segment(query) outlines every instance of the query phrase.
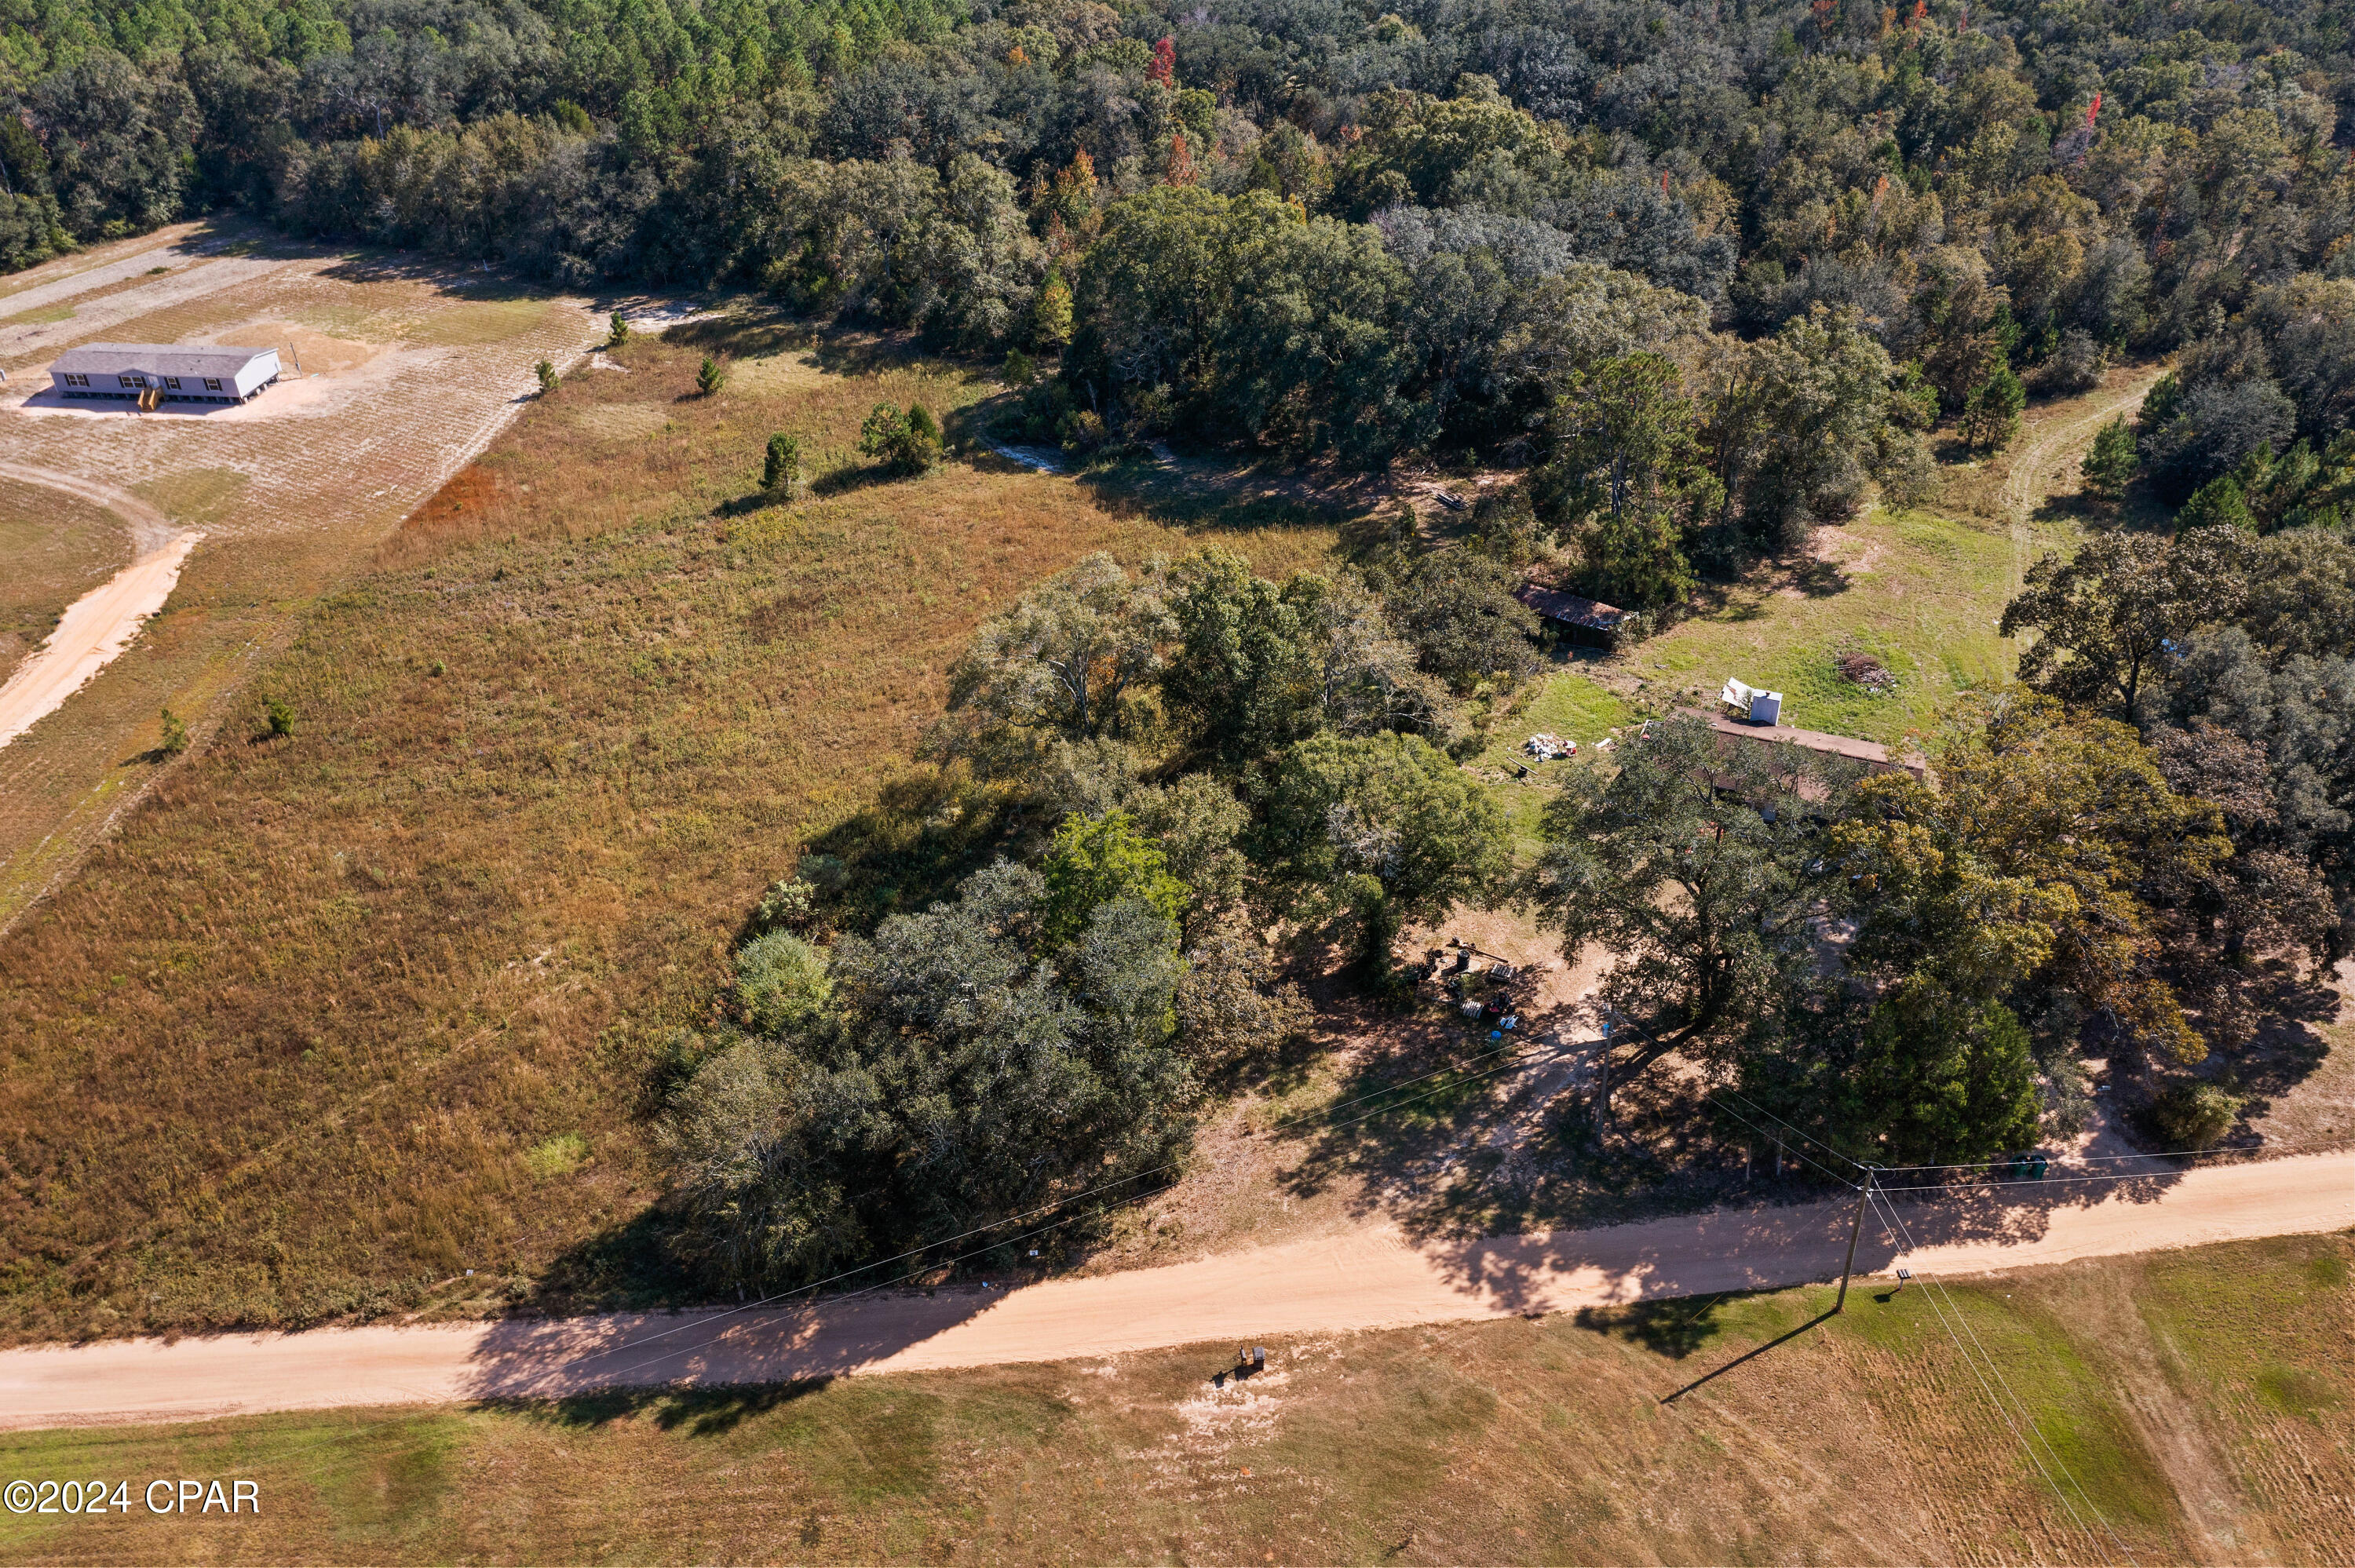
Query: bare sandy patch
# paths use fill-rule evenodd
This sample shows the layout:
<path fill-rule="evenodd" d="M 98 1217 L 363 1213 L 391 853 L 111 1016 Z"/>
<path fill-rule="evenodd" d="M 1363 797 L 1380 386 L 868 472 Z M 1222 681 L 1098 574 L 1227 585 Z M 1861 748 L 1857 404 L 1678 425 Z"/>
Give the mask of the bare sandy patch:
<path fill-rule="evenodd" d="M 68 608 L 53 634 L 37 652 L 19 664 L 0 691 L 0 747 L 5 747 L 61 705 L 128 646 L 146 620 L 161 609 L 176 584 L 187 554 L 204 535 L 194 531 L 176 535 L 159 550 L 143 556 Z"/>
<path fill-rule="evenodd" d="M 236 346 L 277 346 L 288 376 L 345 374 L 356 370 L 387 351 L 388 344 L 330 335 L 296 322 L 266 321 L 218 330 L 196 341 Z"/>

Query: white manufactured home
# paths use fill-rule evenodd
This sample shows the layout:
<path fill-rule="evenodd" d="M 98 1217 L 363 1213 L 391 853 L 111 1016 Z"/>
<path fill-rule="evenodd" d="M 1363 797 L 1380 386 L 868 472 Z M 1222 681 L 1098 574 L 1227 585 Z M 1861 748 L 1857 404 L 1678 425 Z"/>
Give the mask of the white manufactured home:
<path fill-rule="evenodd" d="M 98 343 L 66 350 L 50 366 L 54 390 L 66 398 L 129 400 L 149 408 L 165 402 L 243 403 L 279 379 L 281 366 L 274 347 L 194 346 Z"/>

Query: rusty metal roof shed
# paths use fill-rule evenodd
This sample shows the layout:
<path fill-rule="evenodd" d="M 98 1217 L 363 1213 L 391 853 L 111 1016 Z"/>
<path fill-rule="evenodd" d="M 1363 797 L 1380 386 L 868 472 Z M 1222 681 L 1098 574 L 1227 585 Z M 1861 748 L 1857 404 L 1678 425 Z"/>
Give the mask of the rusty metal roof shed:
<path fill-rule="evenodd" d="M 1519 600 L 1542 617 L 1594 630 L 1606 632 L 1615 630 L 1629 612 L 1606 603 L 1550 588 L 1536 581 L 1525 582 L 1515 593 Z"/>

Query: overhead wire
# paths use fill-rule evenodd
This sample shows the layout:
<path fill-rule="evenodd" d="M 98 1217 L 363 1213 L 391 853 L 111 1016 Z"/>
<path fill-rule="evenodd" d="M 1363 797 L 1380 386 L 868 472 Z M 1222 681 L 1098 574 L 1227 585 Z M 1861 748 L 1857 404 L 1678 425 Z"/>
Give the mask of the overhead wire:
<path fill-rule="evenodd" d="M 2083 1162 L 2265 1154 L 2296 1150 L 2345 1146 L 2345 1139 L 2332 1139 L 2285 1143 L 2269 1142 L 2261 1146 L 2079 1155 L 2071 1158 Z M 1885 1172 L 1908 1172 L 1923 1171 L 1990 1169 L 2004 1168 L 2019 1163 L 2015 1159 L 1969 1162 L 1953 1161 L 1940 1163 L 1879 1167 Z"/>
<path fill-rule="evenodd" d="M 1874 1169 L 1834 1148 L 1824 1140 L 1817 1139 L 1770 1111 L 1757 1106 L 1730 1088 L 1714 1087 L 1710 1091 L 1712 1096 L 1724 1095 L 1738 1100 L 1760 1115 L 1767 1118 L 1804 1139 L 1860 1171 Z"/>
<path fill-rule="evenodd" d="M 837 1304 L 908 1283 L 923 1273 L 959 1263 L 974 1257 L 1047 1234 L 1084 1216 L 1069 1215 L 1018 1234 L 1011 1237 L 943 1258 L 939 1258 L 927 1262 L 892 1280 L 888 1280 L 853 1291 L 844 1293 L 829 1298 L 829 1304 Z M 1447 1084 L 1441 1085 L 1402 1100 L 1394 1101 L 1388 1105 L 1380 1106 L 1343 1121 L 1330 1124 L 1326 1130 L 1339 1130 L 1358 1124 L 1407 1105 L 1414 1104 L 1463 1086 L 1467 1084 L 1487 1078 L 1510 1070 L 1521 1063 L 1517 1060 L 1505 1063 L 1476 1074 L 1468 1075 Z M 1158 1196 L 1171 1190 L 1175 1182 L 1152 1192 L 1118 1200 L 1114 1206 L 1124 1206 L 1145 1201 L 1150 1197 Z M 726 1313 L 713 1315 L 687 1327 L 697 1327 L 703 1326 L 736 1312 L 752 1309 L 759 1303 L 747 1303 Z M 682 1351 L 673 1352 L 622 1369 L 625 1372 L 656 1363 L 672 1354 L 686 1353 Z M 1344 1106 L 1360 1104 L 1367 1099 L 1379 1097 L 1390 1090 L 1385 1090 L 1359 1097 L 1356 1099 L 1343 1103 Z M 662 1338 L 681 1330 L 672 1330 L 660 1336 L 655 1336 L 634 1342 L 641 1345 L 653 1342 L 655 1338 Z M 1177 1162 L 1173 1161 L 1140 1174 L 1150 1174 L 1156 1171 L 1175 1169 Z M 615 1353 L 623 1349 L 630 1348 L 629 1343 L 613 1347 L 598 1354 Z M 1408 1084 L 1424 1081 L 1439 1073 L 1421 1075 L 1418 1078 L 1403 1081 Z M 780 1293 L 778 1298 L 787 1295 L 798 1294 L 811 1287 L 800 1287 L 792 1291 Z M 1028 1212 L 1032 1214 L 1042 1213 L 1060 1205 L 1050 1204 Z M 996 1226 L 977 1227 L 966 1234 L 977 1234 Z M 914 1254 L 901 1254 L 900 1257 L 904 1258 Z M 1497 1053 L 1484 1053 L 1484 1057 Z M 1440 1073 L 1450 1069 L 1440 1069 Z M 1287 1124 L 1280 1123 L 1274 1125 L 1281 1126 Z M 1391 1086 L 1394 1088 L 1403 1086 Z"/>
<path fill-rule="evenodd" d="M 1182 1162 L 1171 1160 L 945 1237 L 940 1237 L 902 1252 L 850 1267 L 818 1280 L 777 1291 L 644 1339 L 591 1352 L 581 1360 L 594 1360 L 745 1312 L 755 1311 L 805 1294 L 815 1295 L 828 1285 L 932 1252 L 937 1248 L 994 1231 L 1178 1168 Z M 1353 1107 L 1499 1054 L 1515 1054 L 1516 1060 L 1545 1047 L 1538 1041 L 1523 1041 L 1472 1055 L 1468 1060 L 1391 1084 L 1348 1100 L 1273 1123 L 1268 1130 L 1274 1131 Z M 976 1255 L 1009 1243 L 1001 1242 L 923 1266 L 926 1270 Z M 1391 1107 L 1378 1107 L 1375 1110 L 1335 1127 L 1354 1125 Z M 1515 1065 L 1511 1061 L 1476 1076 L 1490 1076 Z M 841 1298 L 871 1293 L 875 1287 L 863 1287 Z M 1392 1103 L 1411 1104 L 1427 1095 Z M 1119 1201 L 1124 1204 L 1138 1201 L 1132 1196 Z"/>
<path fill-rule="evenodd" d="M 2008 1407 L 1997 1396 L 1985 1373 L 1947 1319 L 1946 1313 L 1936 1297 L 1930 1293 L 1925 1277 L 1924 1297 L 1941 1326 L 2012 1436 L 2019 1443 L 2031 1464 L 2076 1526 L 2098 1550 L 2099 1542 L 2044 1466 L 2036 1450 L 2019 1430 Z M 1900 1236 L 1881 1202 L 1868 1191 L 1867 1197 L 1894 1247 Z"/>
<path fill-rule="evenodd" d="M 645 1346 L 682 1332 L 710 1326 L 717 1322 L 814 1289 L 828 1282 L 917 1255 L 943 1244 L 938 1241 L 926 1247 L 916 1248 L 889 1258 L 845 1271 L 814 1286 L 803 1286 L 705 1316 L 655 1335 L 623 1342 L 559 1361 L 550 1375 L 625 1350 Z M 1544 1050 L 1560 1050 L 1560 1044 L 1531 1041 L 1481 1053 L 1468 1060 L 1477 1062 L 1511 1052 L 1515 1059 L 1453 1081 L 1330 1125 L 1327 1130 L 1341 1130 L 1394 1109 L 1422 1101 L 1512 1069 L 1520 1060 Z M 830 1298 L 829 1304 L 838 1304 L 911 1282 L 923 1273 L 1043 1234 L 1082 1216 L 1069 1215 L 1004 1240 L 921 1266 L 898 1277 Z M 1456 1064 L 1363 1094 L 1347 1101 L 1272 1124 L 1270 1130 L 1294 1125 L 1390 1095 L 1398 1090 L 1457 1070 L 1467 1064 Z M 1141 1175 L 1154 1173 L 1148 1171 L 1051 1202 L 992 1224 L 974 1228 L 949 1241 L 982 1234 L 1024 1218 L 1067 1205 L 1091 1193 L 1108 1190 Z M 601 1387 L 628 1386 L 621 1381 L 633 1372 L 702 1348 L 701 1342 L 676 1348 L 623 1367 L 599 1379 Z M 309 1449 L 345 1440 L 341 1435 L 269 1457 L 273 1463 Z M 1118 1201 L 1122 1206 L 1173 1190 L 1174 1183 L 1153 1192 Z M 1171 1161 L 1152 1171 L 1174 1170 L 1178 1162 Z"/>
<path fill-rule="evenodd" d="M 1882 1186 L 1883 1192 L 1927 1192 L 1957 1194 L 2009 1185 L 2050 1185 L 2056 1182 L 2129 1181 L 2162 1180 L 2174 1172 L 2156 1171 L 2138 1171 L 2119 1173 L 2053 1174 L 2040 1178 L 2027 1178 L 1958 1183 L 1916 1183 Z"/>
<path fill-rule="evenodd" d="M 1941 1308 L 1941 1301 L 1961 1325 L 1998 1386 L 2019 1410 L 2019 1417 L 2059 1470 L 2075 1489 L 2086 1508 L 2129 1563 L 2137 1561 L 2128 1548 L 2037 1423 L 2032 1412 L 2006 1379 L 2000 1366 L 1977 1336 L 1975 1327 L 1941 1282 L 1925 1270 L 1913 1273 L 1923 1284 L 1924 1295 L 1959 1351 L 1977 1374 L 1977 1368 Z M 1997 1400 L 1998 1412 L 2028 1453 L 2030 1459 L 2078 1528 L 2085 1533 L 2098 1551 L 2099 1542 L 2037 1455 L 2035 1446 L 2022 1435 L 2007 1404 Z M 1885 1200 L 1869 1187 L 1866 1194 L 1890 1231 L 1892 1243 L 1902 1235 L 1906 1253 L 1913 1254 L 1921 1250 L 1893 1201 Z M 1987 1375 L 1979 1376 L 1983 1390 L 1987 1389 Z M 1996 1399 L 1992 1390 L 1987 1390 L 1991 1400 Z"/>
<path fill-rule="evenodd" d="M 1790 1153 L 1838 1184 L 1854 1191 L 1859 1184 L 1829 1170 L 1806 1154 L 1803 1150 L 1792 1149 Z M 1721 1105 L 1721 1108 L 1762 1137 L 1779 1143 L 1778 1139 L 1726 1106 Z"/>
<path fill-rule="evenodd" d="M 1865 1165 L 1737 1094 L 1730 1088 L 1712 1086 L 1707 1091 L 1711 1098 L 1723 1095 L 1739 1100 L 1758 1115 L 1776 1123 L 1796 1136 L 1860 1171 L 1870 1169 Z M 1794 1150 L 1800 1159 L 1832 1180 L 1853 1190 L 1857 1183 L 1836 1175 L 1803 1153 Z M 1719 1105 L 1753 1131 L 1781 1145 L 1782 1140 L 1734 1112 L 1721 1100 Z M 1632 1017 L 1625 1021 L 1657 1046 L 1661 1044 L 1649 1029 Z M 1604 1044 L 1607 1050 L 1607 1035 Z"/>

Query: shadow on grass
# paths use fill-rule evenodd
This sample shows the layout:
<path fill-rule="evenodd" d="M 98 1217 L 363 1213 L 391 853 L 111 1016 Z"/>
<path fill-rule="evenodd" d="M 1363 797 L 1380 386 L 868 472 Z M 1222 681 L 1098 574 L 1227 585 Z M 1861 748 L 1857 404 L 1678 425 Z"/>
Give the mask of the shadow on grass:
<path fill-rule="evenodd" d="M 748 1420 L 765 1415 L 828 1388 L 835 1380 L 822 1375 L 785 1383 L 680 1389 L 609 1389 L 548 1401 L 498 1399 L 484 1402 L 485 1405 L 552 1425 L 573 1429 L 597 1429 L 616 1422 L 647 1416 L 662 1432 L 684 1432 L 690 1436 L 712 1436 L 729 1434 Z"/>
<path fill-rule="evenodd" d="M 1360 515 L 1371 508 L 1364 476 L 1327 472 L 1295 465 L 1223 462 L 1207 459 L 1183 459 L 1174 462 L 1150 453 L 1089 466 L 1073 476 L 1104 509 L 1117 515 L 1134 514 L 1189 533 L 1249 531 L 1275 527 L 1327 527 Z"/>
<path fill-rule="evenodd" d="M 1796 568 L 1791 575 L 1791 584 L 1807 598 L 1816 599 L 1833 597 L 1848 591 L 1851 586 L 1849 578 L 1834 562 L 1810 559 Z"/>
<path fill-rule="evenodd" d="M 655 334 L 667 344 L 713 355 L 744 358 L 762 357 L 813 348 L 819 339 L 819 330 L 807 321 L 783 312 L 762 309 L 747 313 L 732 311 L 726 314 L 664 327 Z"/>
<path fill-rule="evenodd" d="M 1662 1404 L 1671 1404 L 1685 1394 L 1695 1391 L 1715 1379 L 1803 1334 L 1827 1321 L 1837 1314 L 1828 1309 L 1801 1325 L 1715 1369 L 1660 1399 Z"/>
<path fill-rule="evenodd" d="M 453 258 L 370 250 L 354 254 L 321 271 L 323 277 L 349 283 L 416 282 L 432 285 L 446 292 L 461 293 L 468 299 L 497 302 L 554 299 L 554 290 L 500 269 L 485 268 L 483 263 Z"/>
<path fill-rule="evenodd" d="M 595 1311 L 653 1310 L 704 1304 L 715 1298 L 708 1284 L 684 1265 L 677 1244 L 685 1232 L 685 1217 L 656 1202 L 559 1253 L 535 1281 L 532 1311 L 573 1314 Z"/>
<path fill-rule="evenodd" d="M 1639 1346 L 1654 1353 L 1680 1361 L 1704 1347 L 1720 1330 L 1721 1310 L 1734 1299 L 1764 1293 L 1725 1291 L 1703 1298 L 1697 1304 L 1689 1298 L 1668 1298 L 1581 1308 L 1572 1319 L 1580 1328 Z"/>
<path fill-rule="evenodd" d="M 842 466 L 830 471 L 813 481 L 808 488 L 813 496 L 826 498 L 844 495 L 915 477 L 886 464 L 879 462 Z"/>
<path fill-rule="evenodd" d="M 789 504 L 790 497 L 780 493 L 758 490 L 720 503 L 711 511 L 714 517 L 730 519 L 750 515 L 773 508 Z"/>
<path fill-rule="evenodd" d="M 827 912 L 836 924 L 853 932 L 869 932 L 892 913 L 917 911 L 954 896 L 957 884 L 1001 856 L 1021 859 L 1040 848 L 1052 824 L 1018 785 L 976 782 L 960 768 L 918 767 L 885 783 L 871 804 L 808 842 L 809 854 L 817 858 L 817 879 L 827 893 Z"/>

